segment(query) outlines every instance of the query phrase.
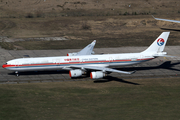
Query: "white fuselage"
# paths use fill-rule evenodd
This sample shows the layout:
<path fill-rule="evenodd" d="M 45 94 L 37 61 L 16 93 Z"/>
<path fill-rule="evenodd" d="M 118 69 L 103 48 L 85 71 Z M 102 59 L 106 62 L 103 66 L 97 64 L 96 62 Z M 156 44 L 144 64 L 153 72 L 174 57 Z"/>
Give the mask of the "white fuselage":
<path fill-rule="evenodd" d="M 118 66 L 131 65 L 143 62 L 150 60 L 154 58 L 151 54 L 135 53 L 128 53 L 126 54 L 110 54 L 96 55 L 92 55 L 74 56 L 69 56 L 51 57 L 46 57 L 28 58 L 23 58 L 11 60 L 7 62 L 7 63 L 3 65 L 3 68 L 14 71 L 37 71 L 52 70 L 69 69 L 67 68 L 73 65 L 89 66 L 108 67 Z"/>

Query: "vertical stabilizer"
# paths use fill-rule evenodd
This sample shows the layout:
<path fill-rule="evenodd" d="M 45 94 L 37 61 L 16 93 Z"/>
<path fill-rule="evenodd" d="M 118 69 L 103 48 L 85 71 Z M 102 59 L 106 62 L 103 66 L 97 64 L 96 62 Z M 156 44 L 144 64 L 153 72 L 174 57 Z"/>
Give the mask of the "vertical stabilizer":
<path fill-rule="evenodd" d="M 163 32 L 149 47 L 144 51 L 142 52 L 145 53 L 158 53 L 163 52 L 164 49 L 169 35 L 171 33 L 169 32 Z"/>

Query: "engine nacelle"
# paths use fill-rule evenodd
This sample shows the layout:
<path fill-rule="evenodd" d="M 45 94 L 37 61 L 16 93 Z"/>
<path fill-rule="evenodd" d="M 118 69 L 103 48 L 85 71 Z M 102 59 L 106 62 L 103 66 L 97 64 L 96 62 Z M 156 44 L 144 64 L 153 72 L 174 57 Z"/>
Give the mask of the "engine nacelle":
<path fill-rule="evenodd" d="M 77 77 L 82 76 L 83 72 L 82 70 L 78 69 L 74 70 L 70 70 L 69 73 L 70 77 Z"/>
<path fill-rule="evenodd" d="M 91 72 L 90 75 L 91 79 L 95 79 L 104 78 L 102 77 L 106 76 L 106 74 L 100 71 L 96 71 L 98 72 Z"/>
<path fill-rule="evenodd" d="M 75 53 L 67 53 L 67 56 L 74 56 L 78 53 L 73 52 Z"/>

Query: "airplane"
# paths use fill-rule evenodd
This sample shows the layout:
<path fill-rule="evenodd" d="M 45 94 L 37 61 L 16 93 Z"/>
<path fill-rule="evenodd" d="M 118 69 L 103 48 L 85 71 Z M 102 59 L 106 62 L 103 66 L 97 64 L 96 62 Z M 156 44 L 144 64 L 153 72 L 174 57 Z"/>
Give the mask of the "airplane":
<path fill-rule="evenodd" d="M 79 55 L 71 56 L 67 56 L 47 57 L 25 58 L 20 58 L 11 60 L 2 65 L 2 67 L 8 70 L 14 71 L 17 76 L 19 75 L 19 72 L 34 71 L 56 70 L 68 70 L 71 78 L 81 77 L 83 74 L 87 74 L 89 71 L 91 79 L 97 79 L 102 78 L 113 72 L 121 73 L 126 74 L 132 74 L 136 71 L 130 71 L 130 72 L 114 69 L 111 67 L 119 66 L 123 66 L 136 64 L 151 60 L 158 57 L 166 56 L 168 57 L 167 53 L 163 51 L 165 47 L 167 40 L 169 36 L 170 32 L 163 32 L 147 49 L 139 53 L 127 53 L 107 54 L 96 55 L 88 54 Z"/>
<path fill-rule="evenodd" d="M 152 15 L 153 18 L 157 20 L 159 20 L 171 22 L 180 23 L 180 21 L 167 19 L 156 18 Z"/>

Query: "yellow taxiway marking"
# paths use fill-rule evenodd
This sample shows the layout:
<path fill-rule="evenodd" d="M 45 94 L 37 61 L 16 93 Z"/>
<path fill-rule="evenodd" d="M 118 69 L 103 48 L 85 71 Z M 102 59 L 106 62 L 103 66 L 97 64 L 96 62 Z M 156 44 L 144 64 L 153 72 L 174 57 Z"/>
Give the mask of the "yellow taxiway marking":
<path fill-rule="evenodd" d="M 165 60 L 168 60 L 166 59 L 168 58 L 164 57 Z"/>

